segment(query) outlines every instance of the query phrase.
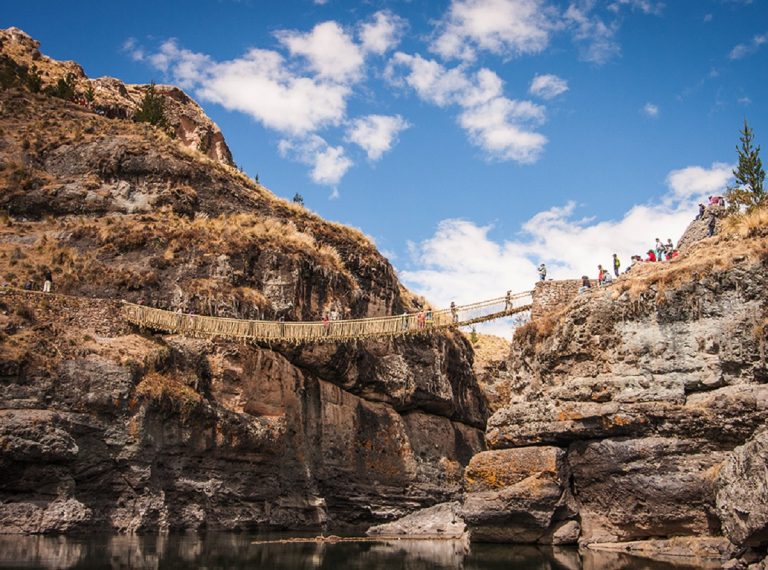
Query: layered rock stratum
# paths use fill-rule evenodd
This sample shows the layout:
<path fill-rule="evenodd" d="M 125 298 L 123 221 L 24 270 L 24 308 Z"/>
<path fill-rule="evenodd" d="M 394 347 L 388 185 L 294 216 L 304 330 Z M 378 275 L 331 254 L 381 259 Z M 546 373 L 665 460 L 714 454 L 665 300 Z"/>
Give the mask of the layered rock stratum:
<path fill-rule="evenodd" d="M 246 344 L 155 334 L 128 326 L 120 314 L 120 299 L 172 310 L 240 318 L 316 320 L 332 308 L 347 317 L 373 317 L 417 309 L 421 302 L 401 286 L 391 265 L 360 231 L 324 220 L 303 208 L 280 199 L 232 166 L 224 139 L 189 96 L 174 88 L 158 88 L 173 132 L 130 120 L 144 89 L 111 79 L 88 79 L 77 64 L 57 62 L 40 53 L 37 42 L 13 27 L 0 33 L 3 88 L 0 95 L 0 278 L 5 285 L 0 295 L 0 526 L 3 533 L 79 532 L 88 530 L 145 531 L 181 529 L 321 529 L 372 524 L 460 496 L 463 470 L 472 455 L 484 449 L 483 431 L 488 413 L 472 371 L 472 349 L 461 334 L 451 332 L 414 338 L 310 346 Z M 70 73 L 74 80 L 76 102 L 49 95 L 45 88 Z M 53 274 L 53 296 L 39 293 L 46 268 Z M 29 87 L 33 64 L 42 81 L 42 92 Z M 91 86 L 95 100 L 90 105 L 81 99 Z M 212 137 L 213 144 L 198 144 L 201 132 Z"/>
<path fill-rule="evenodd" d="M 730 228 L 724 221 L 714 238 L 702 237 L 698 220 L 687 233 L 687 253 L 671 262 L 639 264 L 611 286 L 572 296 L 517 330 L 503 374 L 498 376 L 495 392 L 510 395 L 489 420 L 485 436 L 490 449 L 473 457 L 464 474 L 466 495 L 461 512 L 475 539 L 505 542 L 573 543 L 649 556 L 732 558 L 731 567 L 744 568 L 764 557 L 768 548 L 766 426 L 768 422 L 768 293 L 768 231 L 764 225 L 742 222 L 743 228 Z M 550 282 L 538 285 L 533 298 L 563 298 L 546 290 L 568 285 Z"/>

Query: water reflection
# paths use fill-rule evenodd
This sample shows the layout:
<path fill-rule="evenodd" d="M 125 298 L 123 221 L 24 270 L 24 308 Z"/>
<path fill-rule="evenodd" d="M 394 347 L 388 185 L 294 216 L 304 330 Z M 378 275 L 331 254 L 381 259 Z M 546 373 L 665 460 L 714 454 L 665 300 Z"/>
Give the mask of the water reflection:
<path fill-rule="evenodd" d="M 618 553 L 579 552 L 575 549 L 481 544 L 470 545 L 461 541 L 432 541 L 394 540 L 385 542 L 252 544 L 254 540 L 281 538 L 275 536 L 218 533 L 203 535 L 194 534 L 139 536 L 112 535 L 72 537 L 27 537 L 0 535 L 0 568 L 87 569 L 91 568 L 146 569 L 202 567 L 210 569 L 228 568 L 315 569 L 355 569 L 396 568 L 408 570 L 447 569 L 482 570 L 500 569 L 563 570 L 664 570 L 706 567 L 699 561 L 694 563 L 650 561 Z M 718 568 L 719 564 L 712 563 L 711 568 Z"/>

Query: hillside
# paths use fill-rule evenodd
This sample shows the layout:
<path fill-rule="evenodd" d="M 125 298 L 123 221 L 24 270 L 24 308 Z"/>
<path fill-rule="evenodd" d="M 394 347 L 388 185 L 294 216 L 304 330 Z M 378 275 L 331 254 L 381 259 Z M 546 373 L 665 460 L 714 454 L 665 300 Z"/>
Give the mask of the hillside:
<path fill-rule="evenodd" d="M 198 314 L 289 320 L 317 319 L 333 307 L 348 318 L 397 314 L 422 303 L 401 286 L 390 264 L 360 231 L 323 220 L 304 208 L 281 200 L 230 165 L 222 138 L 215 153 L 177 129 L 170 132 L 129 119 L 143 88 L 86 78 L 77 64 L 56 62 L 39 53 L 36 42 L 16 29 L 0 33 L 4 88 L 0 96 L 0 278 L 7 286 L 0 295 L 0 470 L 0 526 L 3 532 L 25 533 L 100 530 L 332 528 L 373 523 L 460 495 L 463 466 L 484 446 L 482 432 L 488 415 L 471 369 L 472 351 L 462 336 L 451 332 L 421 338 L 349 343 L 316 347 L 249 345 L 152 334 L 128 326 L 120 317 L 119 299 Z M 159 88 L 172 124 L 178 102 L 197 113 L 195 132 L 213 125 L 187 96 L 173 88 Z M 95 102 L 90 106 L 53 95 L 45 86 L 56 85 L 63 72 L 75 76 L 76 99 L 92 84 Z M 46 269 L 52 272 L 54 295 L 39 294 Z M 29 88 L 32 61 L 43 83 L 40 89 Z"/>

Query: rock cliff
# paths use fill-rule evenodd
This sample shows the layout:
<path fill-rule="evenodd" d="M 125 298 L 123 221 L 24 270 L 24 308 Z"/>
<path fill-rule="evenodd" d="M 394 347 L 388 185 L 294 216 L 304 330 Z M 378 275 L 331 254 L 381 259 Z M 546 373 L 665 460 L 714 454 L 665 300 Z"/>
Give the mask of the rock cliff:
<path fill-rule="evenodd" d="M 460 333 L 310 347 L 242 344 L 155 334 L 129 327 L 120 317 L 120 298 L 185 312 L 244 318 L 315 320 L 331 308 L 348 317 L 388 315 L 414 309 L 422 303 L 401 286 L 390 264 L 361 232 L 326 221 L 294 204 L 287 203 L 230 166 L 222 139 L 217 151 L 200 152 L 192 135 L 167 132 L 129 120 L 140 90 L 111 79 L 88 80 L 76 64 L 55 62 L 40 54 L 36 41 L 12 28 L 0 34 L 4 89 L 0 94 L 0 278 L 4 284 L 0 298 L 0 533 L 42 533 L 99 530 L 333 528 L 386 521 L 415 509 L 460 497 L 464 465 L 484 447 L 483 432 L 488 413 L 472 371 L 472 349 Z M 88 106 L 51 95 L 28 82 L 33 62 L 44 86 L 71 72 L 79 93 L 91 83 L 96 103 Z M 214 127 L 179 89 L 163 88 L 169 110 L 176 103 L 194 115 L 185 130 Z M 52 272 L 54 296 L 39 293 L 46 268 Z"/>
<path fill-rule="evenodd" d="M 649 555 L 686 553 L 718 558 L 738 557 L 732 567 L 744 567 L 766 555 L 768 526 L 765 509 L 768 474 L 765 427 L 768 423 L 768 294 L 768 236 L 764 226 L 752 228 L 746 237 L 723 235 L 688 244 L 685 256 L 669 262 L 641 264 L 610 286 L 574 296 L 517 330 L 502 381 L 509 398 L 489 420 L 486 434 L 489 450 L 474 456 L 464 474 L 467 493 L 461 512 L 475 539 L 509 542 L 577 543 L 605 548 L 619 542 L 623 550 Z"/>

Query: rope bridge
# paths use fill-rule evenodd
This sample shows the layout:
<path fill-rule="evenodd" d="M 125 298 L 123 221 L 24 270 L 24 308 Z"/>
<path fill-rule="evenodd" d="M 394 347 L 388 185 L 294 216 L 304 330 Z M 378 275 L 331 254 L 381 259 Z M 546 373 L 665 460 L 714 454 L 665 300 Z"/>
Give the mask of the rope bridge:
<path fill-rule="evenodd" d="M 123 302 L 123 316 L 133 324 L 149 329 L 195 337 L 214 337 L 241 340 L 302 343 L 311 342 L 332 342 L 375 337 L 386 337 L 424 333 L 433 330 L 468 325 L 505 317 L 530 310 L 532 302 L 531 291 L 441 310 L 380 317 L 344 320 L 291 322 L 250 320 L 185 314 Z"/>

